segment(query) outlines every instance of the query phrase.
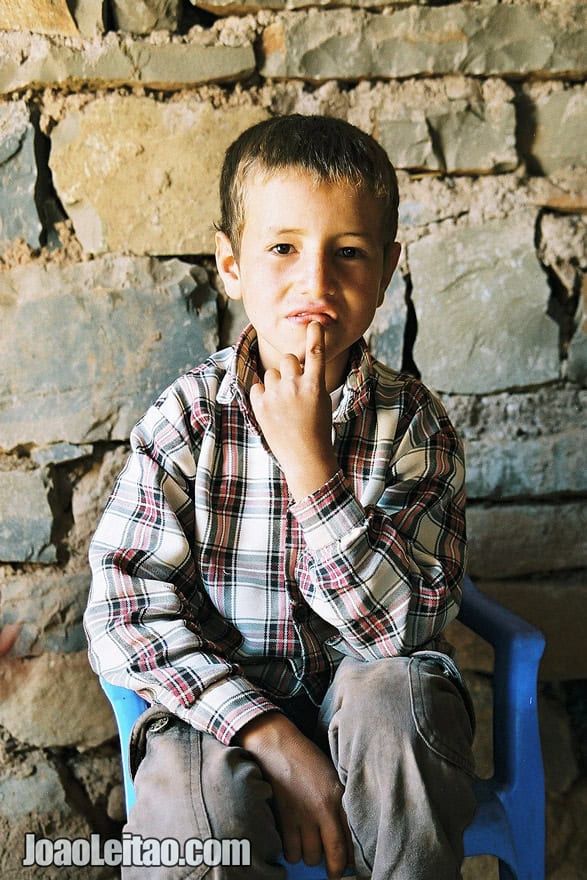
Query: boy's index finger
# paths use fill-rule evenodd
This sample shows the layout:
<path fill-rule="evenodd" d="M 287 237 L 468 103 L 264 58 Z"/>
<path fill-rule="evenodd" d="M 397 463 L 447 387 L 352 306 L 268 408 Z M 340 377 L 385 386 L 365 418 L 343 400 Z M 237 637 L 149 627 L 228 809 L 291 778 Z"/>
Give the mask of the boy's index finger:
<path fill-rule="evenodd" d="M 323 325 L 316 321 L 312 321 L 307 325 L 306 340 L 306 353 L 305 358 L 304 373 L 310 378 L 318 380 L 323 384 L 325 381 L 325 369 L 326 365 L 325 350 L 325 337 Z"/>

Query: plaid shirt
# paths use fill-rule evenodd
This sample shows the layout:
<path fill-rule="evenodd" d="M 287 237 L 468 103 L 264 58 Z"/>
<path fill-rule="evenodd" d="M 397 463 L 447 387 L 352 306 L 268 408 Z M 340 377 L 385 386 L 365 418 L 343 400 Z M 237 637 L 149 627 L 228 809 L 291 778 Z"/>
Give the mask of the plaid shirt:
<path fill-rule="evenodd" d="M 110 498 L 91 545 L 92 586 L 85 621 L 93 669 L 110 680 L 137 691 L 225 743 L 258 714 L 276 709 L 273 701 L 306 693 L 318 704 L 344 654 L 368 661 L 429 647 L 459 609 L 465 552 L 464 469 L 461 445 L 439 401 L 419 381 L 385 367 L 371 357 L 362 341 L 353 346 L 342 396 L 333 415 L 333 437 L 341 470 L 311 495 L 294 504 L 279 465 L 267 447 L 251 409 L 248 394 L 257 368 L 256 332 L 248 326 L 235 347 L 224 349 L 176 381 L 147 412 L 131 434 L 132 452 Z"/>

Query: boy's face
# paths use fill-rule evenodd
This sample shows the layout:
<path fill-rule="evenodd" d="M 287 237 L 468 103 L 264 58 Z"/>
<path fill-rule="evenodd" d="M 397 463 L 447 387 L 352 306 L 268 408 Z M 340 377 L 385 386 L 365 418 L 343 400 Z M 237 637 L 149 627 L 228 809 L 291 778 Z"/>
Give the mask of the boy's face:
<path fill-rule="evenodd" d="M 324 327 L 326 351 L 326 385 L 330 392 L 344 380 L 350 346 L 361 337 L 370 324 L 396 266 L 400 248 L 396 242 L 384 248 L 380 206 L 374 197 L 347 184 L 315 184 L 309 176 L 292 169 L 270 175 L 254 174 L 246 185 L 245 218 L 238 261 L 226 235 L 217 232 L 216 262 L 230 299 L 242 299 L 245 310 L 258 335 L 259 353 L 262 369 L 279 368 L 281 357 L 291 352 L 303 363 L 305 354 L 306 330 L 310 321 L 317 321 Z"/>

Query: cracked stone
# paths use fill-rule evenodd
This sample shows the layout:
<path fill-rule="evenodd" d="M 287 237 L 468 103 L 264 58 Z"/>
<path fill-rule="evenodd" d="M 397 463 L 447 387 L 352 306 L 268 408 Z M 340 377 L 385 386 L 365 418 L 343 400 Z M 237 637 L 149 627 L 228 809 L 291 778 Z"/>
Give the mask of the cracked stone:
<path fill-rule="evenodd" d="M 147 34 L 155 30 L 168 30 L 175 31 L 178 27 L 181 8 L 181 0 L 110 0 L 115 27 L 120 30 L 137 34 Z"/>
<path fill-rule="evenodd" d="M 174 259 L 160 262 L 146 258 L 107 256 L 97 260 L 65 266 L 28 264 L 0 274 L 0 448 L 11 449 L 22 443 L 90 443 L 100 440 L 127 440 L 131 428 L 162 389 L 184 371 L 201 362 L 217 348 L 216 292 L 209 286 L 206 270 Z"/>
<path fill-rule="evenodd" d="M 56 547 L 50 542 L 53 525 L 53 515 L 48 498 L 50 487 L 44 469 L 27 471 L 0 472 L 0 560 L 7 562 L 31 562 L 48 564 L 56 561 Z"/>
<path fill-rule="evenodd" d="M 418 318 L 418 333 L 415 344 L 414 357 L 424 381 L 441 392 L 478 394 L 539 384 L 559 379 L 559 331 L 556 323 L 547 316 L 546 309 L 550 293 L 544 273 L 537 258 L 534 243 L 534 216 L 524 211 L 505 220 L 491 221 L 480 227 L 455 228 L 434 233 L 409 246 L 408 256 L 413 286 L 413 298 Z"/>
<path fill-rule="evenodd" d="M 89 666 L 86 651 L 67 654 L 46 653 L 38 657 L 26 659 L 4 657 L 0 669 L 0 723 L 16 740 L 43 748 L 71 746 L 83 751 L 105 742 L 116 735 L 115 722 L 109 705 L 101 689 L 97 678 Z"/>
<path fill-rule="evenodd" d="M 149 98 L 113 95 L 90 102 L 82 109 L 67 113 L 52 132 L 51 166 L 57 191 L 72 220 L 78 237 L 87 251 L 97 253 L 109 250 L 145 254 L 214 253 L 214 220 L 219 216 L 218 179 L 225 150 L 241 131 L 268 116 L 265 110 L 252 106 L 232 106 L 215 109 L 207 103 L 189 98 L 166 104 Z M 123 128 L 117 122 L 123 115 L 125 120 Z"/>
<path fill-rule="evenodd" d="M 34 152 L 34 129 L 30 121 L 28 110 L 23 100 L 0 106 L 0 254 L 13 239 L 23 239 L 33 247 L 38 247 L 42 228 L 35 201 L 35 189 L 37 181 L 37 170 Z"/>
<path fill-rule="evenodd" d="M 473 577 L 504 579 L 544 572 L 587 568 L 587 544 L 584 539 L 587 532 L 587 508 L 581 500 L 576 502 L 496 505 L 469 505 L 467 512 L 469 543 L 469 571 Z"/>

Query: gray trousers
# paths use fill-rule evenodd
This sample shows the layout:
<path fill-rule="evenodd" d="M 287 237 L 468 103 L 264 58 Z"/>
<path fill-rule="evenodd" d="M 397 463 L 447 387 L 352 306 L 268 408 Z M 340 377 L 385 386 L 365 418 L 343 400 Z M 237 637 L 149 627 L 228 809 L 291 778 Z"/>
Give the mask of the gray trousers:
<path fill-rule="evenodd" d="M 380 880 L 458 880 L 464 851 L 461 837 L 474 812 L 472 744 L 474 721 L 470 699 L 455 664 L 446 655 L 430 652 L 366 663 L 346 657 L 339 667 L 318 714 L 314 739 L 329 751 L 344 788 L 343 803 L 354 842 L 356 877 Z M 135 770 L 136 802 L 129 815 L 125 832 L 163 839 L 249 838 L 251 845 L 251 867 L 144 867 L 123 869 L 122 880 L 195 880 L 204 876 L 209 880 L 285 880 L 285 870 L 277 862 L 281 844 L 271 807 L 272 791 L 251 754 L 242 748 L 222 745 L 211 735 L 203 734 L 163 710 L 152 706 L 136 723 L 130 751 Z"/>

